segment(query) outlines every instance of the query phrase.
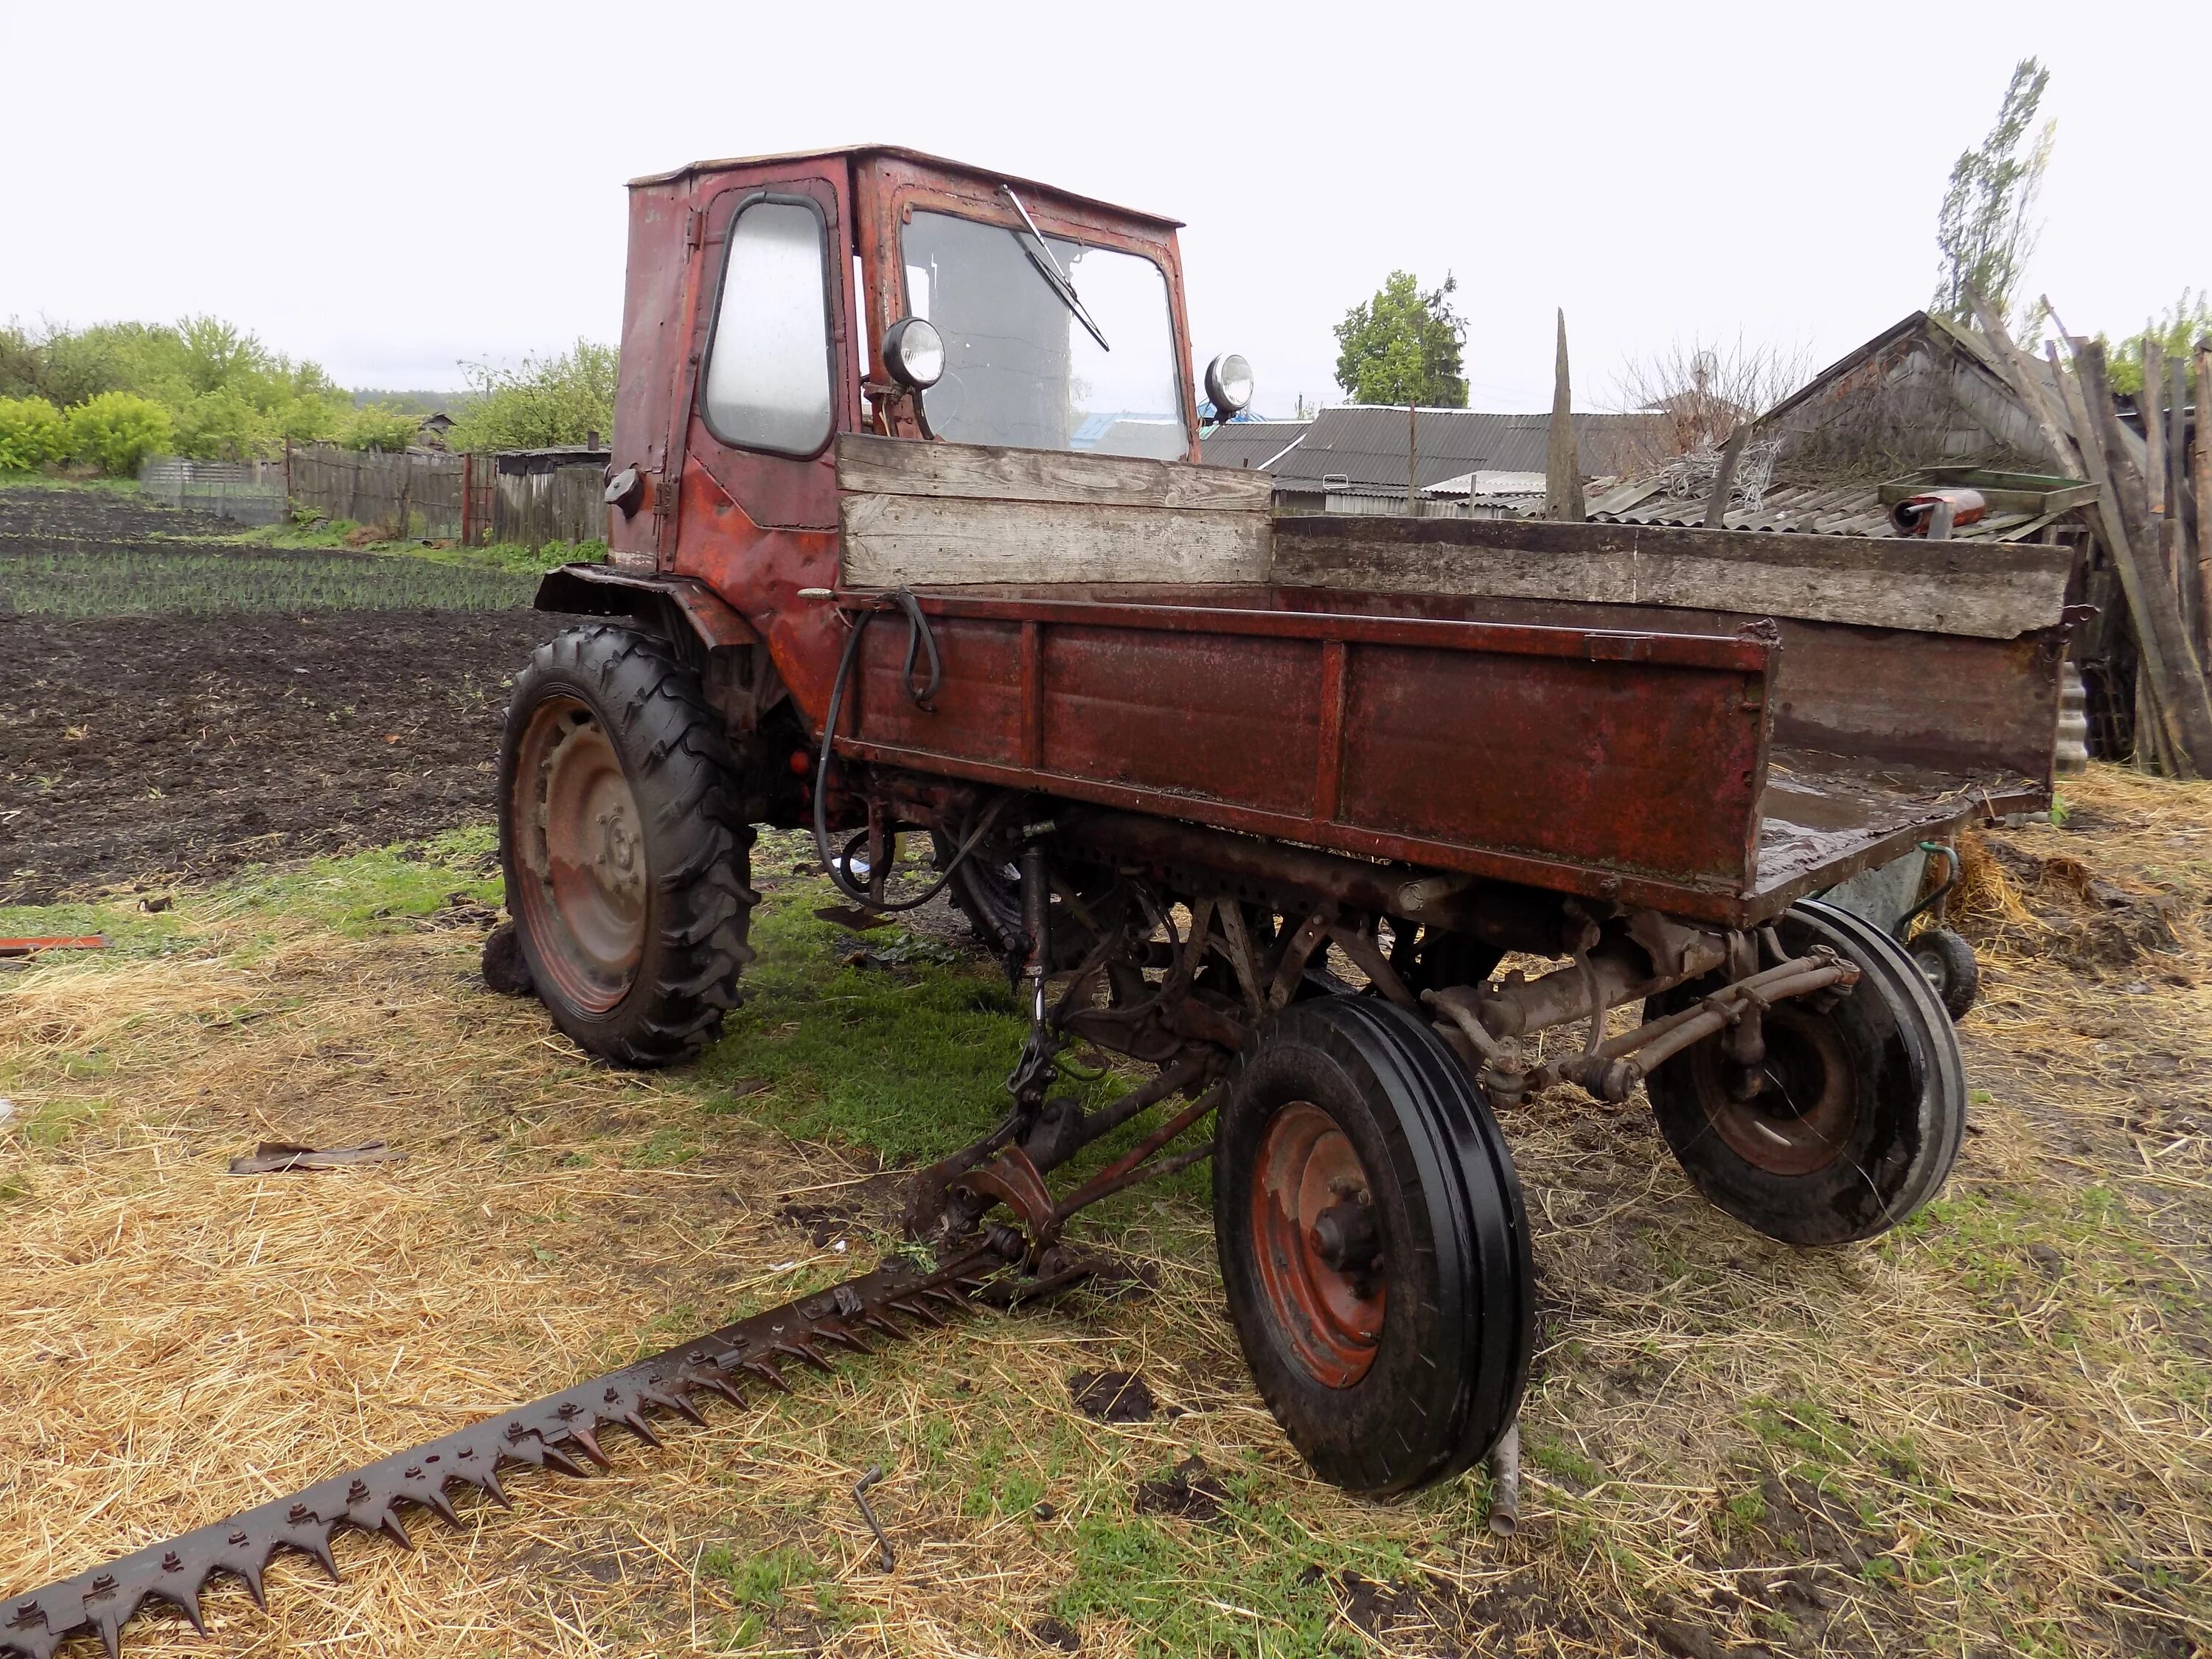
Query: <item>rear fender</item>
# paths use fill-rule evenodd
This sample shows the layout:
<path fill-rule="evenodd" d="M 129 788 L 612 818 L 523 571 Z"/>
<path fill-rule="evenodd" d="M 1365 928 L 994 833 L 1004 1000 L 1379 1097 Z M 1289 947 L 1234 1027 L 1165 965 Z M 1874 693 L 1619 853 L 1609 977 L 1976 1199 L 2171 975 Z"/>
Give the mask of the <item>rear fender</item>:
<path fill-rule="evenodd" d="M 532 605 L 537 610 L 568 614 L 624 617 L 673 644 L 687 665 L 701 676 L 709 703 L 725 716 L 735 733 L 750 733 L 763 714 L 787 695 L 760 634 L 744 617 L 702 582 L 688 577 L 628 571 L 603 565 L 572 563 L 545 572 Z"/>

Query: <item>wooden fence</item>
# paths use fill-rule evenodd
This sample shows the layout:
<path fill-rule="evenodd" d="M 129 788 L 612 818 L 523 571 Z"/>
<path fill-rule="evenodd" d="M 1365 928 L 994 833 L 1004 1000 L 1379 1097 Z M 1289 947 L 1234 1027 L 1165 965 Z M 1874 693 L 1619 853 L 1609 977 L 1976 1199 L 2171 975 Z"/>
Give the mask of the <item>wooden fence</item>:
<path fill-rule="evenodd" d="M 294 447 L 286 457 L 286 491 L 295 505 L 309 507 L 332 519 L 383 526 L 398 538 L 452 539 L 467 544 L 513 543 L 532 547 L 606 538 L 607 510 L 604 503 L 605 452 L 566 450 L 470 455 L 416 449 L 395 453 L 353 451 L 325 442 Z"/>

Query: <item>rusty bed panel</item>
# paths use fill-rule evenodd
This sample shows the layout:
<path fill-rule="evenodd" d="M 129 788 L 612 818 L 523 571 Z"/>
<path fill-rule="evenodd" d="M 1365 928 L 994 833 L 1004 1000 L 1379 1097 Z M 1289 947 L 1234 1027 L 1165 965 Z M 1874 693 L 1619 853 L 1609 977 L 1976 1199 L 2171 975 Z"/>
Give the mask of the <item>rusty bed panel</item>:
<path fill-rule="evenodd" d="M 908 629 L 896 615 L 878 618 L 864 644 L 842 753 L 1335 848 L 1721 918 L 1733 913 L 1753 878 L 1771 654 L 1763 640 L 1294 612 L 942 596 L 923 598 L 945 670 L 933 713 L 915 707 L 902 686 Z"/>

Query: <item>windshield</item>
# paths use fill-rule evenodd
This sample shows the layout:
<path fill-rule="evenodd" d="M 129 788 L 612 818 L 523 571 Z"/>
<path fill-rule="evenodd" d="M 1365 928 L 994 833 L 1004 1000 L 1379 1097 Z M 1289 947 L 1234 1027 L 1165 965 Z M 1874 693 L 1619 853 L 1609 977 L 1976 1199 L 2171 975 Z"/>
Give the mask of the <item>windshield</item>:
<path fill-rule="evenodd" d="M 1188 456 L 1166 281 L 1160 266 L 1146 258 L 1046 236 L 1046 244 L 1112 349 L 1104 350 L 1029 258 L 1026 234 L 940 213 L 915 212 L 904 230 L 902 246 L 909 308 L 934 325 L 945 342 L 946 364 L 941 380 L 924 395 L 932 430 L 956 441 L 1179 460 Z"/>

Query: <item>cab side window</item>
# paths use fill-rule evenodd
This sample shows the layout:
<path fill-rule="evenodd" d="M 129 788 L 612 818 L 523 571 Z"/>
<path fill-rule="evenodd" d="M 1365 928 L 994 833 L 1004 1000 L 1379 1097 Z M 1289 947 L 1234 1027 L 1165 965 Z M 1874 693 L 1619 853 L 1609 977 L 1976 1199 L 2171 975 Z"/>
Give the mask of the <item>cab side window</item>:
<path fill-rule="evenodd" d="M 830 436 L 833 417 L 830 320 L 829 316 L 827 226 L 818 207 L 804 198 L 764 195 L 742 204 L 732 216 L 702 396 L 703 414 L 708 428 L 726 445 L 803 457 L 818 453 Z"/>

